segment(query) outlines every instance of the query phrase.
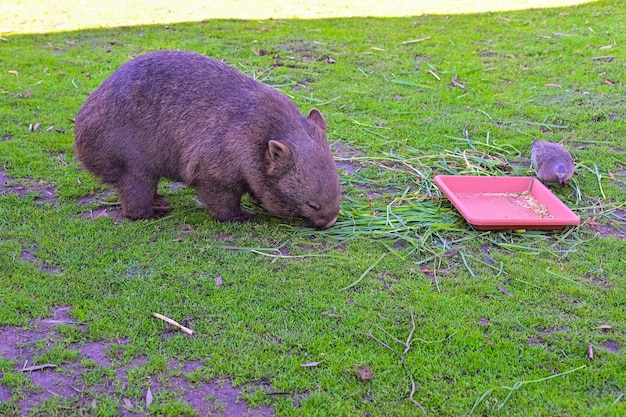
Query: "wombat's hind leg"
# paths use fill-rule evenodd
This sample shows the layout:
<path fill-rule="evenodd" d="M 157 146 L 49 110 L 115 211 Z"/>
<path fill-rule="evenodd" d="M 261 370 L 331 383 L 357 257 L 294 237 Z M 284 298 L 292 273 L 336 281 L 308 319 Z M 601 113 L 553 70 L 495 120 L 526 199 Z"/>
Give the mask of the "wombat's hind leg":
<path fill-rule="evenodd" d="M 153 200 L 156 193 L 156 188 L 158 181 L 144 179 L 127 175 L 121 179 L 115 184 L 123 209 L 125 217 L 135 220 L 138 219 L 146 219 L 156 217 L 153 207 Z"/>

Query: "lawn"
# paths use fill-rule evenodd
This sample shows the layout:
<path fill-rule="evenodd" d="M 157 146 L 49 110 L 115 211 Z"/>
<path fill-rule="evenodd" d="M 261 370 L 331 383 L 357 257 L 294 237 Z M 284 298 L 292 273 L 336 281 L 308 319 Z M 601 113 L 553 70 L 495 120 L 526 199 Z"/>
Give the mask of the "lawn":
<path fill-rule="evenodd" d="M 204 21 L 26 33 L 2 33 L 0 44 L 0 416 L 197 416 L 212 415 L 303 416 L 484 416 L 620 416 L 626 414 L 626 260 L 626 105 L 625 2 L 601 1 L 564 8 L 451 15 L 301 19 L 208 19 Z M 91 91 L 127 59 L 157 49 L 186 49 L 216 57 L 290 96 L 305 114 L 314 106 L 324 113 L 343 191 L 338 224 L 323 232 L 270 216 L 250 200 L 243 202 L 259 221 L 244 224 L 216 222 L 198 203 L 193 189 L 164 180 L 160 186 L 174 210 L 162 219 L 131 222 L 121 218 L 115 193 L 79 166 L 72 149 L 74 116 Z M 552 192 L 581 217 L 581 225 L 557 231 L 479 231 L 469 226 L 433 183 L 435 174 L 529 175 L 530 144 L 534 138 L 562 143 L 573 154 L 577 169 L 568 187 L 551 185 Z M 192 336 L 152 315 L 155 311 L 194 331 Z"/>

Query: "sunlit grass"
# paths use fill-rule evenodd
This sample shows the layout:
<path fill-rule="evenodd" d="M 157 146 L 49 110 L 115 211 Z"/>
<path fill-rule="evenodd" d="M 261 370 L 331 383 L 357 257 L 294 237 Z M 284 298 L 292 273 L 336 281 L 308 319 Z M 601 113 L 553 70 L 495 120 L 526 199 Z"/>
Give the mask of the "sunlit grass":
<path fill-rule="evenodd" d="M 182 22 L 229 18 L 244 19 L 312 19 L 334 17 L 375 16 L 416 16 L 426 14 L 452 14 L 567 6 L 589 2 L 593 0 L 513 0 L 509 1 L 493 0 L 443 0 L 439 1 L 425 0 L 358 1 L 354 0 L 323 1 L 319 0 L 283 0 L 261 1 L 248 0 L 232 1 L 215 1 L 195 0 L 185 1 L 163 0 L 146 1 L 100 0 L 85 1 L 79 0 L 8 0 L 0 4 L 0 35 L 14 33 L 40 33 L 65 31 L 87 28 L 109 27 Z"/>

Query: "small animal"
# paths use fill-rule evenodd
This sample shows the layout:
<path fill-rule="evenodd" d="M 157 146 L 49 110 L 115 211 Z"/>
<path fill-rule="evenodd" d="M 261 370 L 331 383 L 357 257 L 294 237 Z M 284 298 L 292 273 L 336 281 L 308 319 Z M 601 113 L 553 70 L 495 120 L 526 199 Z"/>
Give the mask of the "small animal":
<path fill-rule="evenodd" d="M 117 190 L 126 218 L 137 219 L 157 217 L 170 210 L 165 197 L 156 192 L 160 178 L 182 181 L 196 190 L 200 200 L 208 211 L 219 221 L 247 221 L 253 217 L 240 209 L 242 195 L 248 193 L 272 214 L 286 218 L 303 217 L 312 227 L 329 228 L 335 223 L 339 210 L 340 189 L 337 168 L 326 138 L 327 124 L 321 113 L 314 109 L 304 118 L 295 104 L 284 94 L 259 82 L 222 62 L 197 53 L 182 51 L 159 51 L 140 56 L 125 63 L 109 76 L 89 97 L 77 113 L 75 120 L 75 154 L 83 167 Z"/>
<path fill-rule="evenodd" d="M 567 184 L 567 180 L 571 178 L 575 169 L 574 162 L 569 151 L 559 144 L 550 142 L 533 140 L 531 147 L 531 164 L 536 173 L 538 178 L 544 182 L 551 183 L 559 183 L 565 187 Z"/>

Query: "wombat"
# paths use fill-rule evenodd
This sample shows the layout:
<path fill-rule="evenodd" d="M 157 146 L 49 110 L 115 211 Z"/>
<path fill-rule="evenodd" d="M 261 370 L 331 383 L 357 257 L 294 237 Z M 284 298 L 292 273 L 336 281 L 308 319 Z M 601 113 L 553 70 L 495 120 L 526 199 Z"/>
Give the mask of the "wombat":
<path fill-rule="evenodd" d="M 76 115 L 74 149 L 78 159 L 84 167 L 117 190 L 125 216 L 133 220 L 159 216 L 170 210 L 164 196 L 157 193 L 157 185 L 161 177 L 186 183 L 197 191 L 200 200 L 211 214 L 220 221 L 245 221 L 251 219 L 251 215 L 242 211 L 240 205 L 242 194 L 248 193 L 272 214 L 286 218 L 300 217 L 316 228 L 330 228 L 338 217 L 340 192 L 337 169 L 326 138 L 327 125 L 321 113 L 313 108 L 305 119 L 294 103 L 284 94 L 259 82 L 222 62 L 197 53 L 182 51 L 160 51 L 142 55 L 122 65 L 93 92 Z"/>

